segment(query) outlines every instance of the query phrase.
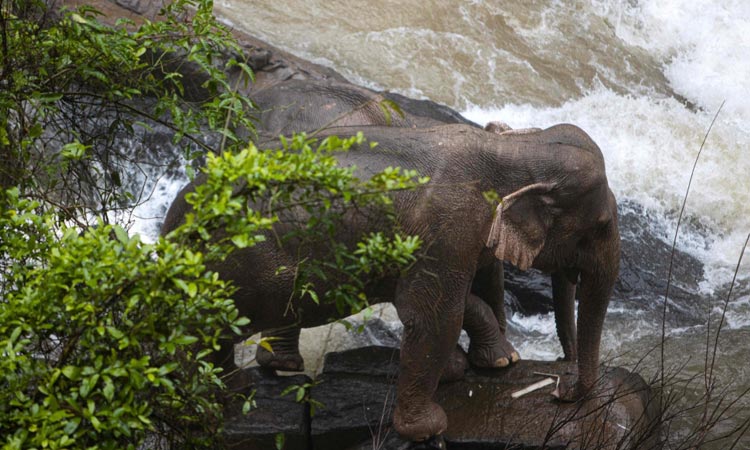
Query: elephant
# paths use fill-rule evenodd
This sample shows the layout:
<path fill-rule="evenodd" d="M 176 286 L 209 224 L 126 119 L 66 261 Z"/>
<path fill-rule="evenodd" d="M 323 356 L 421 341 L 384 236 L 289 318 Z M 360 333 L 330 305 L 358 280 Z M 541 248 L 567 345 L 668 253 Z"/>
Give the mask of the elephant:
<path fill-rule="evenodd" d="M 334 81 L 308 80 L 296 80 L 292 79 L 251 92 L 251 99 L 257 108 L 256 119 L 259 132 L 273 137 L 294 132 L 314 132 L 327 127 L 344 126 L 391 126 L 405 128 L 425 128 L 448 123 L 461 123 L 472 124 L 453 111 L 439 105 L 430 103 L 427 108 L 421 103 L 389 93 L 378 93 L 365 88 Z M 396 104 L 400 111 L 394 110 L 390 105 Z"/>
<path fill-rule="evenodd" d="M 426 128 L 366 127 L 366 137 L 379 146 L 360 145 L 336 156 L 341 165 L 354 166 L 361 179 L 394 165 L 431 177 L 425 186 L 392 194 L 396 224 L 404 233 L 419 235 L 424 243 L 422 253 L 408 271 L 398 275 L 370 281 L 370 299 L 393 302 L 404 326 L 393 425 L 399 434 L 414 441 L 441 434 L 447 427 L 447 415 L 433 399 L 440 376 L 450 362 L 462 325 L 470 327 L 481 345 L 492 347 L 500 333 L 487 332 L 489 307 L 471 292 L 476 275 L 504 260 L 523 270 L 532 267 L 553 275 L 555 298 L 571 303 L 560 311 L 573 313 L 572 293 L 580 278 L 578 328 L 562 330 L 575 345 L 569 354 L 577 357 L 577 380 L 566 379 L 560 386 L 564 400 L 579 400 L 591 392 L 598 380 L 599 348 L 605 314 L 619 269 L 620 246 L 616 200 L 608 185 L 602 151 L 581 128 L 563 123 L 535 133 L 503 135 L 456 123 Z M 294 269 L 277 273 L 277 267 L 296 268 L 300 254 L 292 242 L 280 245 L 272 238 L 254 247 L 239 250 L 213 269 L 239 287 L 234 300 L 241 314 L 252 318 L 251 332 L 274 328 L 290 330 L 286 337 L 295 337 L 300 327 L 316 326 L 336 313 L 334 306 L 323 302 L 315 308 L 292 296 Z M 376 225 L 356 217 L 343 228 L 342 241 L 370 232 Z M 180 195 L 168 211 L 164 231 L 169 232 L 183 217 L 187 207 Z M 320 133 L 349 137 L 362 127 L 344 127 Z M 493 190 L 502 201 L 490 206 L 483 193 Z M 276 226 L 279 232 L 294 225 L 282 219 Z"/>
<path fill-rule="evenodd" d="M 291 79 L 252 92 L 252 100 L 257 108 L 257 128 L 259 133 L 267 138 L 294 132 L 315 132 L 327 127 L 352 126 L 364 127 L 375 126 L 387 126 L 403 128 L 426 128 L 449 123 L 462 123 L 472 126 L 476 125 L 449 109 L 428 101 L 416 101 L 390 93 L 378 93 L 362 87 L 330 80 L 297 80 Z M 520 359 L 520 355 L 505 338 L 506 322 L 504 306 L 503 265 L 498 262 L 490 267 L 484 268 L 475 275 L 472 292 L 488 304 L 500 331 L 501 345 L 487 355 L 477 359 L 478 352 L 469 352 L 469 362 L 476 366 L 487 367 L 487 358 L 494 357 L 492 367 L 504 367 Z M 258 349 L 257 360 L 261 366 L 286 370 L 302 370 L 302 360 L 296 348 L 296 336 L 288 334 L 287 330 L 275 330 L 262 336 L 276 339 L 272 353 L 262 348 Z M 500 122 L 492 122 L 485 128 L 500 132 L 523 132 L 527 130 L 512 130 L 504 123 L 501 131 L 489 127 Z M 395 111 L 383 100 L 388 100 L 398 105 L 400 111 Z"/>

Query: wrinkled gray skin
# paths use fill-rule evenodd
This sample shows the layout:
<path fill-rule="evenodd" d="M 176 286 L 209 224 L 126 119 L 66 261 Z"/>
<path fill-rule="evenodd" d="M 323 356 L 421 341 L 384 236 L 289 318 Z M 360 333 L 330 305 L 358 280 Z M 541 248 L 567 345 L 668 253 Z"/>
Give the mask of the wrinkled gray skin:
<path fill-rule="evenodd" d="M 424 240 L 423 253 L 416 264 L 400 278 L 372 280 L 369 298 L 392 300 L 404 325 L 394 424 L 400 435 L 417 441 L 446 431 L 447 415 L 432 399 L 440 377 L 452 355 L 463 323 L 486 315 L 469 312 L 478 304 L 487 306 L 470 293 L 475 274 L 503 259 L 526 271 L 530 266 L 552 274 L 558 299 L 572 302 L 572 290 L 580 277 L 577 337 L 577 383 L 561 385 L 563 398 L 570 400 L 579 399 L 592 389 L 598 378 L 600 336 L 608 303 L 618 271 L 620 246 L 615 199 L 608 186 L 602 154 L 594 142 L 580 129 L 571 125 L 558 125 L 535 134 L 500 135 L 461 125 L 445 125 L 427 129 L 367 128 L 367 138 L 380 144 L 372 150 L 367 144 L 337 156 L 341 164 L 358 166 L 357 175 L 363 178 L 391 166 L 414 169 L 432 179 L 426 187 L 393 195 L 396 218 L 404 234 L 417 234 Z M 305 302 L 291 297 L 298 254 L 292 244 L 278 248 L 273 238 L 262 244 L 238 252 L 216 270 L 239 287 L 235 300 L 241 314 L 253 318 L 252 325 L 279 328 L 316 326 L 335 313 L 333 306 L 309 307 Z M 353 220 L 342 238 L 346 243 L 371 230 L 368 221 Z M 167 214 L 166 231 L 184 215 L 185 204 L 178 199 Z M 495 212 L 482 195 L 493 189 L 503 200 Z M 330 132 L 345 137 L 360 130 L 341 128 Z M 284 221 L 277 226 L 278 232 L 291 227 Z M 280 265 L 291 269 L 277 274 Z"/>
<path fill-rule="evenodd" d="M 252 99 L 258 109 L 257 118 L 257 127 L 259 134 L 272 138 L 285 134 L 304 131 L 311 133 L 327 127 L 352 126 L 389 126 L 403 128 L 425 128 L 450 123 L 456 123 L 464 119 L 451 111 L 442 109 L 439 105 L 402 99 L 397 102 L 402 114 L 381 103 L 387 98 L 383 95 L 358 86 L 331 81 L 301 80 L 289 80 L 253 92 Z M 472 292 L 488 304 L 489 310 L 480 307 L 470 308 L 478 314 L 490 312 L 490 317 L 494 317 L 500 334 L 498 340 L 491 345 L 477 342 L 471 345 L 469 353 L 469 362 L 478 367 L 504 367 L 520 359 L 519 354 L 505 338 L 506 320 L 504 308 L 503 268 L 499 262 L 476 273 Z M 297 341 L 299 330 L 275 330 L 264 333 L 263 337 L 272 337 L 276 339 L 273 353 L 261 348 L 257 354 L 257 361 L 264 367 L 286 370 L 303 370 L 303 362 L 298 350 Z M 489 324 L 484 320 L 469 320 L 476 328 L 468 327 L 467 332 L 473 339 L 495 333 L 485 329 Z M 518 132 L 505 125 L 502 132 Z M 387 114 L 382 110 L 388 108 Z"/>
<path fill-rule="evenodd" d="M 383 108 L 379 105 L 387 98 L 383 95 L 358 86 L 330 81 L 300 80 L 289 80 L 253 92 L 251 97 L 257 107 L 258 131 L 273 137 L 304 131 L 313 132 L 326 127 L 355 126 L 391 126 L 403 128 L 425 128 L 447 123 L 453 123 L 458 119 L 447 114 L 436 117 L 422 116 L 420 111 L 403 108 L 403 117 L 388 107 L 388 115 L 384 114 Z"/>

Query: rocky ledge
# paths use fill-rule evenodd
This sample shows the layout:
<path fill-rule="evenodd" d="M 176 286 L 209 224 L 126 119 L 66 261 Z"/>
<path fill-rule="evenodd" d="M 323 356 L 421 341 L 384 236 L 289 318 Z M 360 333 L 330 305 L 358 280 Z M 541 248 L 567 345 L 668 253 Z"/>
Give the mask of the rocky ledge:
<path fill-rule="evenodd" d="M 419 444 L 403 441 L 391 427 L 391 418 L 395 396 L 399 354 L 398 349 L 385 347 L 365 347 L 327 355 L 322 373 L 314 382 L 305 375 L 281 376 L 259 368 L 246 369 L 242 375 L 254 388 L 257 407 L 244 416 L 239 411 L 239 405 L 234 405 L 226 426 L 225 439 L 228 448 L 243 450 L 275 448 L 276 437 L 283 433 L 286 450 L 309 449 L 396 449 L 400 450 L 418 448 L 475 449 L 585 448 L 590 449 L 651 448 L 658 437 L 658 409 L 651 391 L 640 376 L 620 368 L 603 368 L 599 390 L 591 401 L 580 403 L 561 403 L 553 397 L 554 383 L 515 399 L 511 394 L 552 375 L 569 376 L 570 363 L 559 362 L 521 361 L 506 369 L 487 371 L 468 370 L 463 379 L 440 384 L 435 398 L 448 414 L 449 427 L 442 438 Z M 293 394 L 280 395 L 289 386 L 312 385 L 302 402 L 296 402 Z"/>

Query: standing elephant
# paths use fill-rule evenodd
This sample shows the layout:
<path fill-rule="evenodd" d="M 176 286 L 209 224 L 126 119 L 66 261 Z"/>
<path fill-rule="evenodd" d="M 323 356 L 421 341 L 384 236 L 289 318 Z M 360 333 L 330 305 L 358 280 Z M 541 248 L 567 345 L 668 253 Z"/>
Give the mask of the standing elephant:
<path fill-rule="evenodd" d="M 396 221 L 401 231 L 422 237 L 424 253 L 408 271 L 397 278 L 371 280 L 375 300 L 393 301 L 404 326 L 394 423 L 397 432 L 415 441 L 444 432 L 447 426 L 446 414 L 432 399 L 439 379 L 454 350 L 462 325 L 485 330 L 487 306 L 470 293 L 476 274 L 499 261 L 508 261 L 523 270 L 533 267 L 553 274 L 558 290 L 569 291 L 580 276 L 580 296 L 576 346 L 578 376 L 575 388 L 564 390 L 563 397 L 573 400 L 586 395 L 594 386 L 598 378 L 600 336 L 607 307 L 618 272 L 620 246 L 615 198 L 608 187 L 603 157 L 595 143 L 580 129 L 571 125 L 558 125 L 537 133 L 500 135 L 464 125 L 445 125 L 424 129 L 367 127 L 366 138 L 380 144 L 373 149 L 364 144 L 337 156 L 341 165 L 356 166 L 361 179 L 394 165 L 431 177 L 426 186 L 392 195 Z M 285 314 L 294 285 L 294 269 L 277 273 L 277 266 L 296 267 L 300 255 L 292 243 L 279 245 L 272 238 L 262 244 L 238 251 L 215 269 L 239 288 L 234 300 L 241 314 L 252 318 L 252 332 L 272 328 L 295 329 L 317 325 L 335 314 L 335 307 L 322 301 L 320 309 L 299 299 L 292 300 L 292 314 Z M 175 226 L 186 212 L 186 205 L 179 197 L 167 214 L 165 233 Z M 359 236 L 372 231 L 369 222 L 355 219 L 344 229 Z M 502 200 L 496 210 L 488 205 L 483 193 L 493 190 Z M 482 345 L 492 347 L 499 334 L 477 332 Z M 346 137 L 359 129 L 339 128 L 330 133 Z M 280 222 L 279 227 L 294 227 L 291 223 Z"/>
<path fill-rule="evenodd" d="M 287 80 L 253 92 L 252 99 L 257 108 L 257 129 L 263 135 L 273 137 L 294 132 L 314 132 L 332 127 L 351 126 L 355 127 L 386 126 L 401 128 L 425 128 L 452 123 L 473 124 L 446 107 L 427 101 L 417 101 L 387 93 L 379 93 L 355 85 L 323 80 Z M 504 367 L 520 359 L 519 354 L 505 337 L 506 322 L 504 304 L 503 265 L 499 261 L 493 265 L 483 268 L 475 276 L 471 292 L 488 304 L 489 310 L 477 305 L 477 313 L 481 310 L 495 318 L 500 335 L 501 343 L 486 351 L 478 352 L 476 344 L 469 353 L 469 361 L 476 367 Z M 285 370 L 302 370 L 302 360 L 297 348 L 297 330 L 272 330 L 264 333 L 263 337 L 274 338 L 273 353 L 261 348 L 257 352 L 257 361 L 261 366 Z M 507 132 L 511 129 L 505 125 L 502 132 Z M 467 329 L 467 333 L 471 336 L 473 330 Z M 400 110 L 393 109 L 394 102 Z M 493 131 L 500 132 L 497 127 Z"/>

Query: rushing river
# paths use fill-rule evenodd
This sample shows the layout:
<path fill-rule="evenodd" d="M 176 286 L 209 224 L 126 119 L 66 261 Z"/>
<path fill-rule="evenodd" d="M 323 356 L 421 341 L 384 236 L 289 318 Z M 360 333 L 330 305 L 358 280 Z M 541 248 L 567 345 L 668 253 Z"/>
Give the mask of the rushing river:
<path fill-rule="evenodd" d="M 676 247 L 704 263 L 704 275 L 695 289 L 706 302 L 698 326 L 668 328 L 667 367 L 684 364 L 683 377 L 704 372 L 707 331 L 713 337 L 722 314 L 721 308 L 750 227 L 750 3 L 746 0 L 546 0 L 471 1 L 357 0 L 217 0 L 216 13 L 230 25 L 249 32 L 299 56 L 332 67 L 355 83 L 447 104 L 479 124 L 500 119 L 515 127 L 543 127 L 564 121 L 578 124 L 594 138 L 605 155 L 609 180 L 617 199 L 640 205 L 653 235 L 671 245 L 694 161 L 714 115 L 721 109 L 703 148 L 691 186 Z M 728 387 L 731 398 L 750 386 L 750 249 L 742 262 L 718 343 L 717 384 Z M 627 301 L 614 302 L 608 314 L 602 352 L 615 363 L 632 367 L 643 357 L 637 371 L 650 378 L 660 366 L 658 350 L 646 355 L 661 339 L 661 318 L 653 311 L 630 307 Z M 554 358 L 561 354 L 551 316 L 512 316 L 511 337 L 524 358 Z M 685 392 L 688 399 L 701 395 L 703 377 Z M 739 407 L 740 416 L 719 427 L 725 432 L 749 416 Z M 170 186 L 159 192 L 163 198 L 171 198 L 178 186 Z M 153 231 L 153 225 L 140 224 L 145 232 Z M 687 433 L 688 425 L 674 433 Z"/>

